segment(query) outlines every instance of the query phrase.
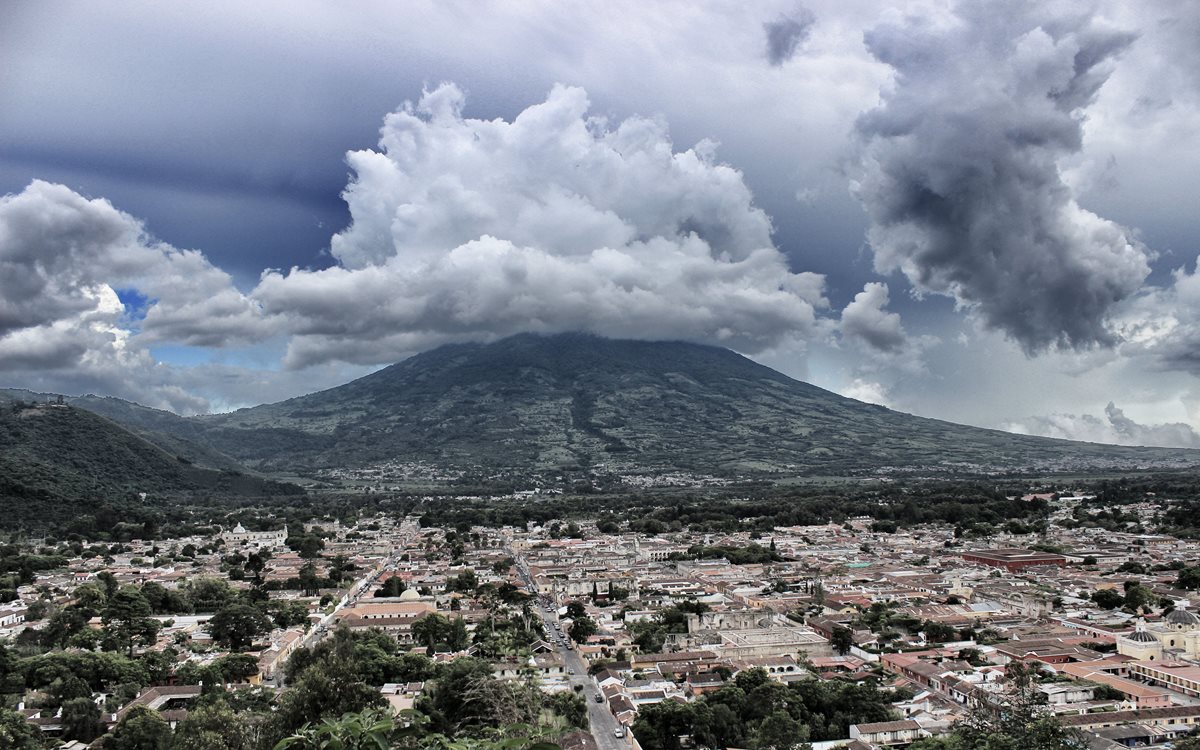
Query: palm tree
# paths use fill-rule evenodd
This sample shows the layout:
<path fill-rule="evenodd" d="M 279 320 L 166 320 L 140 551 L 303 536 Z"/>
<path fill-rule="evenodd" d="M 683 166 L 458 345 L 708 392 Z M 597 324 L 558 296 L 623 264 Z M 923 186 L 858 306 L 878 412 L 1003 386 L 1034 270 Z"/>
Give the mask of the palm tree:
<path fill-rule="evenodd" d="M 393 718 L 371 709 L 358 713 L 348 713 L 337 719 L 326 719 L 318 724 L 305 724 L 294 734 L 282 740 L 274 746 L 274 750 L 384 750 L 391 747 L 390 736 L 397 727 Z"/>

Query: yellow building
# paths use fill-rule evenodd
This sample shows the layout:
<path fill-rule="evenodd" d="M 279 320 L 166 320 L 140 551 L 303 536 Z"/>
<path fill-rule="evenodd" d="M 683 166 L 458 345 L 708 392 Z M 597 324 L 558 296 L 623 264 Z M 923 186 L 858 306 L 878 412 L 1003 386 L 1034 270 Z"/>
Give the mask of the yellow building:
<path fill-rule="evenodd" d="M 1140 661 L 1162 661 L 1163 645 L 1158 636 L 1147 631 L 1144 622 L 1139 619 L 1133 633 L 1117 637 L 1117 650 L 1119 654 L 1131 657 Z"/>

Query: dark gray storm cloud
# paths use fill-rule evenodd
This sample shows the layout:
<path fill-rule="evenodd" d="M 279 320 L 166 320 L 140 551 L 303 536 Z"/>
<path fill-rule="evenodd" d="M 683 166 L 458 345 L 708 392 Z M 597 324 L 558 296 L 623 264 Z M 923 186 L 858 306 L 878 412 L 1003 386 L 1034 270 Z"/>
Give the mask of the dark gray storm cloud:
<path fill-rule="evenodd" d="M 779 66 L 793 58 L 803 43 L 807 40 L 816 21 L 815 14 L 806 7 L 798 6 L 791 13 L 779 15 L 777 19 L 763 24 L 766 38 L 767 58 L 769 63 L 774 66 Z"/>
<path fill-rule="evenodd" d="M 862 115 L 855 126 L 861 151 L 853 188 L 871 219 L 868 235 L 878 272 L 902 271 L 918 290 L 949 295 L 974 312 L 987 327 L 1005 332 L 1030 354 L 1052 348 L 1083 348 L 1115 341 L 1108 324 L 1112 307 L 1138 290 L 1149 273 L 1148 253 L 1128 230 L 1079 206 L 1061 174 L 1064 160 L 1081 150 L 1083 114 L 1109 76 L 1117 56 L 1135 40 L 1133 35 L 1104 25 L 1076 7 L 1028 2 L 1007 5 L 1003 14 L 987 3 L 962 2 L 954 19 L 934 21 L 913 17 L 880 25 L 864 34 L 869 53 L 895 71 L 895 81 L 879 107 Z"/>

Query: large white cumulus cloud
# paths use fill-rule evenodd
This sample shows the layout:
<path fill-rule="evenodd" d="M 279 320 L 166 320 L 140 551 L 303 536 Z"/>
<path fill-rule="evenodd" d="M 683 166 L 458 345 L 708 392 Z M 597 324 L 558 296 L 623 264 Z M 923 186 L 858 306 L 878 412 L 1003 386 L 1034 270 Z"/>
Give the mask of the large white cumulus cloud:
<path fill-rule="evenodd" d="M 1082 117 L 1110 73 L 1114 58 L 1133 41 L 1133 35 L 1110 28 L 1077 3 L 1009 2 L 1000 13 L 993 4 L 963 0 L 952 17 L 933 20 L 915 15 L 881 24 L 864 36 L 871 55 L 895 70 L 895 80 L 877 108 L 863 115 L 857 124 L 860 158 L 854 188 L 870 218 L 869 238 L 879 272 L 901 271 L 918 290 L 949 295 L 976 313 L 986 326 L 1005 332 L 1031 354 L 1055 347 L 1082 348 L 1116 341 L 1109 324 L 1112 307 L 1138 291 L 1149 272 L 1148 253 L 1128 230 L 1079 206 L 1060 172 L 1062 162 L 1082 149 Z"/>
<path fill-rule="evenodd" d="M 266 273 L 252 296 L 293 335 L 286 362 L 295 368 L 330 359 L 362 363 L 389 362 L 421 345 L 529 331 L 585 330 L 608 336 L 705 340 L 752 353 L 791 337 L 802 339 L 814 334 L 817 308 L 825 305 L 820 275 L 790 272 L 786 258 L 772 244 L 770 219 L 756 207 L 739 171 L 715 161 L 711 142 L 676 152 L 663 122 L 636 116 L 615 125 L 588 115 L 589 101 L 584 90 L 560 86 L 511 121 L 464 118 L 464 93 L 445 83 L 385 119 L 378 150 L 355 151 L 347 158 L 356 175 L 344 194 L 354 221 L 330 243 L 339 265 L 329 269 Z"/>

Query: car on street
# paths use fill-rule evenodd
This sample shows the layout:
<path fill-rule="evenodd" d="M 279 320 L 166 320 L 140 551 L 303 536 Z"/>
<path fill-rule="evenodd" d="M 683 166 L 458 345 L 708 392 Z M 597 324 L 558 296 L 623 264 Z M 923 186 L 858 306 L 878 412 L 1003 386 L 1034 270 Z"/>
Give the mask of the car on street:
<path fill-rule="evenodd" d="M 613 731 L 613 736 L 617 738 L 623 738 L 625 735 L 624 729 L 619 727 Z"/>
<path fill-rule="evenodd" d="M 598 703 L 603 703 L 604 699 L 602 695 L 598 694 L 594 696 L 594 701 Z"/>

